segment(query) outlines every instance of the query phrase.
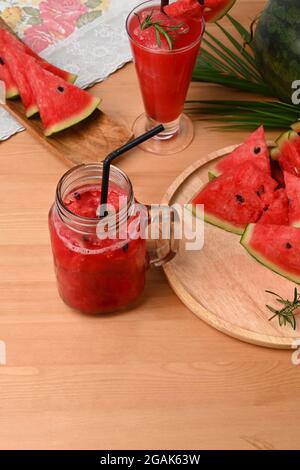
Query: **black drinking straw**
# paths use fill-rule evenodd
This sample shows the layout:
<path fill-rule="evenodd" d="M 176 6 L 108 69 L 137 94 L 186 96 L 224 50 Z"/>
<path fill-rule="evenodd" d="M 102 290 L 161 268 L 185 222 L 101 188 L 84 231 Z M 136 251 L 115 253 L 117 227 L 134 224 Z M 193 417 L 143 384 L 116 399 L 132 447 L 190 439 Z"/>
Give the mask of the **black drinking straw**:
<path fill-rule="evenodd" d="M 123 146 L 115 150 L 107 156 L 103 162 L 102 180 L 101 197 L 100 217 L 103 217 L 107 215 L 106 207 L 107 203 L 110 171 L 110 166 L 113 160 L 118 157 L 151 138 L 160 133 L 164 130 L 163 125 L 160 125 L 132 140 Z"/>

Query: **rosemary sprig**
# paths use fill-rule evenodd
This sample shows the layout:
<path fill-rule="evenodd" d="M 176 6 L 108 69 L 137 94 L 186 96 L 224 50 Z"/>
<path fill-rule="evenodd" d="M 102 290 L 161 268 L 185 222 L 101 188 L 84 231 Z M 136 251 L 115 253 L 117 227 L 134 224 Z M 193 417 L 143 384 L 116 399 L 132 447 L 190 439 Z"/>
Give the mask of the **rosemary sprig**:
<path fill-rule="evenodd" d="M 178 25 L 167 26 L 162 24 L 161 20 L 153 20 L 153 10 L 149 15 L 148 14 L 142 22 L 138 14 L 134 14 L 137 16 L 141 29 L 144 30 L 154 26 L 155 31 L 156 39 L 159 48 L 161 48 L 161 35 L 165 38 L 168 44 L 169 49 L 172 50 L 173 48 L 174 38 L 172 33 L 179 29 L 183 26 L 183 23 L 179 23 Z"/>
<path fill-rule="evenodd" d="M 294 297 L 292 301 L 283 298 L 279 295 L 271 291 L 265 291 L 268 293 L 276 297 L 277 302 L 282 305 L 282 309 L 276 309 L 266 304 L 266 306 L 274 315 L 268 320 L 270 321 L 276 317 L 278 317 L 279 325 L 282 326 L 290 325 L 295 331 L 297 326 L 296 321 L 295 312 L 300 306 L 300 292 L 299 294 L 296 287 L 294 290 Z"/>

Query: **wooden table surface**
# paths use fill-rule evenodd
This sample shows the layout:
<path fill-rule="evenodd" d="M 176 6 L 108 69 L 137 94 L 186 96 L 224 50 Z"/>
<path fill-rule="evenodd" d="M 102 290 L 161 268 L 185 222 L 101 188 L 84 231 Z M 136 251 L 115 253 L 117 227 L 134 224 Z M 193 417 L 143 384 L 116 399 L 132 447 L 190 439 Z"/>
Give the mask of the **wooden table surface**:
<path fill-rule="evenodd" d="M 180 302 L 169 287 L 162 271 L 157 269 L 150 272 L 142 304 L 134 310 L 101 318 L 88 318 L 72 311 L 61 302 L 56 289 L 47 225 L 47 212 L 53 200 L 56 183 L 66 169 L 66 165 L 54 157 L 24 131 L 0 145 L 0 339 L 6 343 L 8 364 L 0 366 L 0 449 L 130 449 L 201 449 L 260 449 L 299 448 L 300 400 L 300 368 L 291 364 L 291 352 L 265 349 L 240 342 L 214 330 L 198 319 Z M 132 179 L 137 198 L 147 203 L 159 202 L 167 187 L 182 170 L 203 155 L 227 145 L 240 142 L 245 134 L 215 132 L 207 129 L 207 123 L 197 122 L 195 140 L 186 151 L 175 156 L 161 157 L 135 151 L 118 163 Z M 103 109 L 130 125 L 143 109 L 132 64 L 130 64 L 93 89 L 103 98 Z M 203 98 L 240 96 L 223 88 L 192 83 L 189 96 Z M 234 12 L 236 17 L 247 22 L 262 8 L 264 1 L 239 0 Z"/>

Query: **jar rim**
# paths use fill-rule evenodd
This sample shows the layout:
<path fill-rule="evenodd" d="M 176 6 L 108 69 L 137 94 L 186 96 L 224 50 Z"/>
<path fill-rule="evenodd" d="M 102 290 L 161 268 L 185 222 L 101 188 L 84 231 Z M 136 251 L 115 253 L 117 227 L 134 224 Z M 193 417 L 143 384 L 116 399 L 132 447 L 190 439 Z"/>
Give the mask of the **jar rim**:
<path fill-rule="evenodd" d="M 102 218 L 98 217 L 88 217 L 79 215 L 71 211 L 66 205 L 64 201 L 65 194 L 63 194 L 63 185 L 71 175 L 75 175 L 79 170 L 102 171 L 103 167 L 103 162 L 99 163 L 83 163 L 72 168 L 62 175 L 58 183 L 56 189 L 56 201 L 59 212 L 63 214 L 66 217 L 86 227 L 97 225 L 102 219 L 106 223 L 112 223 L 112 218 L 115 218 L 115 213 Z M 128 192 L 128 198 L 127 205 L 123 207 L 117 212 L 119 220 L 124 219 L 133 203 L 133 189 L 132 184 L 128 176 L 122 170 L 112 164 L 110 170 L 110 176 L 114 174 L 122 177 L 127 186 Z M 102 182 L 101 173 L 99 176 L 99 181 Z M 98 178 L 96 174 L 94 178 Z"/>

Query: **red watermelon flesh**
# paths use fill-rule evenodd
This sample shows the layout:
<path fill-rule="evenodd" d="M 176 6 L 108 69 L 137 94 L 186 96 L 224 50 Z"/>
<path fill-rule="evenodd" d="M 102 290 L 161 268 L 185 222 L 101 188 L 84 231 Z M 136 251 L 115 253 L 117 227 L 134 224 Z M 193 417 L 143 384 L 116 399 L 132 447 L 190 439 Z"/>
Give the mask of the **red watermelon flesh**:
<path fill-rule="evenodd" d="M 283 171 L 281 169 L 279 163 L 275 160 L 270 159 L 271 169 L 271 175 L 278 183 L 279 187 L 285 187 L 285 183 Z"/>
<path fill-rule="evenodd" d="M 5 58 L 0 57 L 0 80 L 4 82 L 5 83 L 6 91 L 6 99 L 13 98 L 19 95 L 18 87 L 17 86 L 4 59 Z"/>
<path fill-rule="evenodd" d="M 290 140 L 286 140 L 282 145 L 278 159 L 279 164 L 282 170 L 291 173 L 296 176 L 300 177 L 300 138 L 298 136 Z"/>
<path fill-rule="evenodd" d="M 264 128 L 261 126 L 246 139 L 243 144 L 236 148 L 233 152 L 222 159 L 209 171 L 209 179 L 218 176 L 242 163 L 247 162 L 253 163 L 264 172 L 269 175 L 271 174 L 270 165 L 270 161 L 268 147 L 266 142 Z"/>
<path fill-rule="evenodd" d="M 286 187 L 286 190 L 289 202 L 289 224 L 295 227 L 300 227 L 300 179 L 291 173 L 285 172 L 284 175 Z"/>
<path fill-rule="evenodd" d="M 8 65 L 10 73 L 17 85 L 20 95 L 23 104 L 25 109 L 25 113 L 27 117 L 30 117 L 37 113 L 38 111 L 37 103 L 27 78 L 26 58 L 26 54 L 21 53 L 9 44 L 7 44 L 2 50 L 2 56 L 6 64 Z"/>
<path fill-rule="evenodd" d="M 175 17 L 182 17 L 186 15 L 204 16 L 205 20 L 208 22 L 215 22 L 223 17 L 230 9 L 234 4 L 236 0 L 204 0 L 204 5 L 200 5 L 200 1 L 199 3 L 198 0 L 179 0 L 169 5 L 164 7 L 164 11 L 168 16 Z"/>
<path fill-rule="evenodd" d="M 240 243 L 245 247 L 247 251 L 261 263 L 277 273 L 299 284 L 300 282 L 300 229 L 289 226 L 254 224 L 250 224 L 245 231 Z"/>
<path fill-rule="evenodd" d="M 203 15 L 203 8 L 197 0 L 177 0 L 177 1 L 171 4 L 164 7 L 164 12 L 170 17 L 176 18 L 186 16 L 186 15 L 201 16 Z"/>
<path fill-rule="evenodd" d="M 287 225 L 289 225 L 289 201 L 285 189 L 280 189 L 274 192 L 274 199 L 269 206 L 265 206 L 263 213 L 261 217 L 257 223 L 264 224 Z"/>
<path fill-rule="evenodd" d="M 48 136 L 74 125 L 86 118 L 95 110 L 99 103 L 100 99 L 54 75 L 44 69 L 33 59 L 27 56 L 27 76 L 38 104 L 40 115 L 45 131 L 45 135 Z"/>
<path fill-rule="evenodd" d="M 49 63 L 43 59 L 37 54 L 28 46 L 7 30 L 0 28 L 0 52 L 6 44 L 11 44 L 14 48 L 31 56 L 35 58 L 40 64 L 44 68 L 50 72 L 58 76 L 71 83 L 74 83 L 76 79 L 76 75 L 61 69 Z"/>
<path fill-rule="evenodd" d="M 278 183 L 268 175 L 261 171 L 253 164 L 247 162 L 230 171 L 229 171 L 209 182 L 192 201 L 192 205 L 204 204 L 204 216 L 206 221 L 232 232 L 242 234 L 247 224 L 253 222 L 257 222 L 262 215 L 265 207 L 270 205 L 275 198 L 274 193 Z M 192 210 L 196 216 L 197 214 L 196 206 Z"/>

